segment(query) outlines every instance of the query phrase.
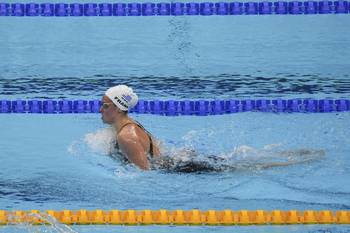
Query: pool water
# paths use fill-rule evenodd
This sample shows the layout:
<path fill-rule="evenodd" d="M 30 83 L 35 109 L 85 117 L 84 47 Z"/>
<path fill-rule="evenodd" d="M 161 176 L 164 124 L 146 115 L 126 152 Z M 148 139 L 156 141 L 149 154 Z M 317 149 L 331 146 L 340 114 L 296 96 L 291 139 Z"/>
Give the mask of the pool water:
<path fill-rule="evenodd" d="M 0 98 L 98 98 L 109 86 L 122 82 L 133 86 L 143 99 L 167 99 L 204 98 L 208 99 L 293 97 L 304 98 L 348 98 L 350 86 L 349 79 L 349 31 L 345 30 L 350 20 L 348 15 L 333 15 L 275 16 L 201 17 L 107 17 L 29 18 L 3 17 L 0 21 L 0 68 Z"/>
<path fill-rule="evenodd" d="M 2 122 L 8 122 L 1 126 L 1 132 L 7 132 L 2 138 L 1 149 L 3 156 L 0 182 L 3 196 L 0 201 L 0 206 L 4 209 L 99 209 L 157 209 L 161 208 L 172 209 L 226 209 L 298 209 L 333 210 L 348 209 L 350 204 L 348 185 L 350 161 L 347 157 L 349 150 L 349 131 L 341 130 L 348 126 L 349 113 L 331 114 L 284 114 L 240 113 L 242 114 L 201 117 L 168 117 L 148 115 L 136 115 L 135 118 L 140 121 L 164 142 L 168 151 L 178 148 L 189 147 L 201 152 L 202 156 L 214 154 L 229 157 L 227 163 L 244 164 L 248 161 L 252 166 L 243 166 L 235 171 L 193 174 L 158 171 L 142 172 L 133 167 L 127 167 L 107 156 L 105 126 L 101 123 L 98 115 L 29 115 L 17 114 L 0 116 Z M 299 149 L 325 150 L 324 156 L 314 158 L 307 162 L 285 167 L 279 167 L 264 169 L 254 166 L 254 164 L 277 161 L 282 158 L 278 151 Z M 254 150 L 236 151 L 246 146 Z"/>
<path fill-rule="evenodd" d="M 221 172 L 199 173 L 177 173 L 158 170 L 143 172 L 132 166 L 126 166 L 108 156 L 110 135 L 108 126 L 102 124 L 99 114 L 0 114 L 0 209 L 12 210 L 49 209 L 203 209 L 275 209 L 350 210 L 349 165 L 350 148 L 349 112 L 308 114 L 298 113 L 288 114 L 246 112 L 236 114 L 200 117 L 196 116 L 171 117 L 152 115 L 133 115 L 163 143 L 165 152 L 173 157 L 182 149 L 195 150 L 201 159 L 214 155 L 225 159 L 224 165 L 233 168 Z M 348 15 L 319 15 L 313 16 L 174 17 L 82 18 L 0 18 L 0 99 L 100 99 L 106 89 L 121 82 L 133 86 L 141 99 L 170 99 L 317 98 L 349 98 L 350 89 L 349 72 L 350 68 L 349 57 L 350 32 L 345 29 L 350 21 Z M 62 231 L 48 227 L 20 226 L 0 227 L 0 232 L 169 232 L 228 231 L 251 232 L 350 232 L 349 225 L 325 225 L 319 226 L 180 227 L 164 226 L 131 227 L 117 226 L 74 226 Z M 261 165 L 294 160 L 295 165 L 267 168 Z M 300 151 L 310 151 L 306 155 Z"/>

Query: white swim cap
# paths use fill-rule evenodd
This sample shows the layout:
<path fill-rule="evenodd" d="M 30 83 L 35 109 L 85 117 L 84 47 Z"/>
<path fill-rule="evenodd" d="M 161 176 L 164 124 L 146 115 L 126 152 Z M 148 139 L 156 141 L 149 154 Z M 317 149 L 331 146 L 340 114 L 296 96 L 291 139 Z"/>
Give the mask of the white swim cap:
<path fill-rule="evenodd" d="M 118 85 L 108 89 L 105 93 L 106 96 L 111 99 L 114 104 L 120 109 L 123 111 L 127 111 L 132 108 L 136 105 L 138 101 L 138 97 L 133 91 L 133 89 L 125 85 Z"/>

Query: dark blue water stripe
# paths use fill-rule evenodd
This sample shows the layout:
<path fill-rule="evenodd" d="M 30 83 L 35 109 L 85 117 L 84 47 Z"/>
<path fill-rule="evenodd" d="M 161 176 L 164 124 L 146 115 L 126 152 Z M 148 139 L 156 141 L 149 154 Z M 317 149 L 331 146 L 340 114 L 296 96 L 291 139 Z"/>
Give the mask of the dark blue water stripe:
<path fill-rule="evenodd" d="M 19 98 L 44 100 L 47 99 L 100 99 L 107 88 L 115 85 L 124 84 L 133 88 L 139 96 L 145 99 L 173 99 L 175 95 L 177 100 L 192 99 L 225 99 L 229 96 L 233 99 L 259 99 L 264 98 L 268 99 L 307 98 L 342 98 L 349 99 L 350 93 L 350 75 L 339 76 L 335 77 L 329 76 L 321 76 L 317 74 L 293 74 L 293 73 L 266 75 L 223 74 L 217 75 L 183 77 L 177 76 L 134 76 L 128 75 L 122 76 L 111 74 L 98 74 L 91 76 L 73 77 L 75 76 L 65 76 L 44 77 L 41 75 L 25 76 L 21 75 L 15 78 L 2 78 L 0 73 L 0 99 L 8 99 Z"/>
<path fill-rule="evenodd" d="M 26 3 L 0 3 L 0 16 L 51 16 L 64 17 L 71 16 L 75 17 L 84 16 L 166 16 L 199 15 L 203 16 L 218 15 L 258 15 L 281 14 L 290 14 L 294 15 L 305 14 L 334 14 L 349 13 L 349 5 L 348 1 L 339 0 L 341 1 L 302 1 L 252 2 L 189 2 L 185 3 L 181 2 L 167 3 L 87 3 L 83 4 L 79 3 Z"/>
<path fill-rule="evenodd" d="M 329 112 L 335 112 L 350 111 L 350 99 L 324 99 L 320 100 L 310 99 L 290 99 L 286 100 L 280 99 L 259 99 L 257 100 L 185 100 L 181 101 L 171 100 L 154 100 L 150 101 L 144 100 L 140 100 L 136 106 L 130 110 L 131 113 L 146 114 L 152 114 L 172 116 L 183 115 L 196 115 L 200 116 L 225 114 L 252 111 L 263 112 L 297 112 L 306 113 Z M 0 100 L 0 113 L 45 113 L 49 114 L 62 113 L 98 113 L 102 102 L 98 100 L 17 100 L 12 101 L 8 100 Z"/>

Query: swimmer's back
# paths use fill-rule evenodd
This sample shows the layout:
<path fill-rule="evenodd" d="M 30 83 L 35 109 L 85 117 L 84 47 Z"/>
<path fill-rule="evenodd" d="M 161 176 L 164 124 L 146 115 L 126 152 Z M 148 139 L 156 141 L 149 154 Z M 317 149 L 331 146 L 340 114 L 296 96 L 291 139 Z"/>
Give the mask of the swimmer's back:
<path fill-rule="evenodd" d="M 145 151 L 151 158 L 158 157 L 160 156 L 160 151 L 158 142 L 156 140 L 151 133 L 144 128 L 139 122 L 135 121 L 132 121 L 128 122 L 119 130 L 118 135 L 119 136 L 123 129 L 128 128 L 132 128 L 136 131 L 140 138 L 140 142 Z M 119 147 L 119 146 L 118 142 L 116 140 L 115 147 L 118 151 Z"/>

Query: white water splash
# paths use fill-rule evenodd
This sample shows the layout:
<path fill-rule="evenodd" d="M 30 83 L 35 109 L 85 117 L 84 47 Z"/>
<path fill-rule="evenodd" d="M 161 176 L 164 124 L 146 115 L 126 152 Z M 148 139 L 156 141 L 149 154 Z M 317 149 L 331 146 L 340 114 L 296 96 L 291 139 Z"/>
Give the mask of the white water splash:
<path fill-rule="evenodd" d="M 70 226 L 60 223 L 57 219 L 48 214 L 44 212 L 39 212 L 41 213 L 30 213 L 26 214 L 30 217 L 33 217 L 39 219 L 44 222 L 46 222 L 46 224 L 43 223 L 42 225 L 38 226 L 28 222 L 22 221 L 21 221 L 19 216 L 17 216 L 14 214 L 10 214 L 8 215 L 9 221 L 11 224 L 9 227 L 17 227 L 31 233 L 48 233 L 46 232 L 55 233 L 77 233 L 79 232 L 73 230 Z M 12 225 L 13 223 L 15 225 L 13 226 Z"/>
<path fill-rule="evenodd" d="M 115 143 L 115 134 L 116 136 L 115 130 L 112 129 L 114 128 L 106 128 L 104 129 L 98 130 L 97 132 L 93 133 L 89 133 L 85 135 L 84 141 L 89 147 L 93 152 L 97 153 L 108 154 L 112 152 L 114 141 Z"/>
<path fill-rule="evenodd" d="M 282 149 L 282 144 L 271 144 L 265 145 L 262 149 L 258 149 L 245 145 L 240 146 L 234 148 L 232 152 L 221 155 L 218 157 L 224 158 L 231 165 L 237 168 L 255 168 L 259 169 L 280 166 L 286 166 L 295 164 L 299 164 L 308 162 L 323 158 L 325 155 L 325 150 L 316 149 L 307 149 L 309 148 L 288 150 Z"/>
<path fill-rule="evenodd" d="M 115 140 L 115 131 L 111 128 L 104 128 L 106 129 L 101 129 L 96 132 L 89 133 L 85 135 L 83 139 L 80 139 L 73 142 L 72 143 L 67 149 L 70 154 L 78 156 L 85 154 L 87 152 L 91 153 L 107 155 L 112 153 L 111 152 L 113 151 L 114 147 L 113 145 Z"/>

